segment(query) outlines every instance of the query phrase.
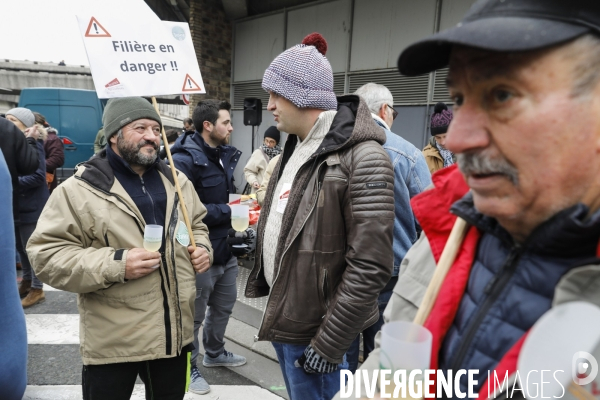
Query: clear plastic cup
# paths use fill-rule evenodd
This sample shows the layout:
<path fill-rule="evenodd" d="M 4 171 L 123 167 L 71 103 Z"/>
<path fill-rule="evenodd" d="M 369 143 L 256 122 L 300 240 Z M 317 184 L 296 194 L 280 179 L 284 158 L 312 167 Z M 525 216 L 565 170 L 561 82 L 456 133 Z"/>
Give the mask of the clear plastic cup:
<path fill-rule="evenodd" d="M 407 376 L 413 369 L 423 370 L 428 369 L 430 365 L 432 342 L 432 335 L 430 331 L 422 326 L 411 322 L 395 321 L 383 325 L 381 337 L 380 364 L 381 369 L 390 369 L 392 372 L 403 369 L 407 370 Z"/>
<path fill-rule="evenodd" d="M 144 237 L 143 246 L 145 250 L 153 252 L 159 251 L 162 244 L 163 226 L 157 225 L 145 225 Z M 153 268 L 158 268 L 160 264 L 158 264 Z"/>
<path fill-rule="evenodd" d="M 238 202 L 235 204 L 239 204 L 239 202 L 241 199 L 241 195 L 239 194 L 229 194 L 229 204 L 231 204 L 235 202 Z"/>

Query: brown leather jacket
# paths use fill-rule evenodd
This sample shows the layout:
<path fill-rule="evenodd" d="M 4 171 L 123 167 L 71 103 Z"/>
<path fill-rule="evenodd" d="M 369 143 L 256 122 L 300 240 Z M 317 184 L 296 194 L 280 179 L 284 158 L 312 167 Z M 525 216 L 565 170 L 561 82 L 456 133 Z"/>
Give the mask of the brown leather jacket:
<path fill-rule="evenodd" d="M 367 106 L 357 95 L 338 97 L 338 111 L 328 132 L 319 148 L 300 169 L 295 178 L 283 217 L 281 230 L 276 251 L 273 288 L 268 287 L 262 267 L 262 249 L 266 217 L 258 222 L 257 260 L 248 280 L 245 293 L 248 298 L 270 295 L 257 339 L 293 344 L 310 344 L 323 357 L 332 363 L 341 363 L 345 353 L 359 332 L 376 322 L 378 318 L 377 297 L 390 278 L 393 266 L 392 238 L 394 217 L 393 172 L 389 157 L 380 144 L 385 143 L 385 133 L 373 120 Z M 273 193 L 285 165 L 296 145 L 297 137 L 290 135 L 269 183 L 261 215 L 268 215 L 272 203 Z"/>

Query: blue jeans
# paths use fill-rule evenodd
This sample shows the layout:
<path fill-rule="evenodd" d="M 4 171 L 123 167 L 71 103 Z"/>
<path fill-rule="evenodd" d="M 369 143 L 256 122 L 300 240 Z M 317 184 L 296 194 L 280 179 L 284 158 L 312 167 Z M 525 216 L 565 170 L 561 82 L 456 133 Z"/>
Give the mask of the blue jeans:
<path fill-rule="evenodd" d="M 236 281 L 238 273 L 237 257 L 233 257 L 224 265 L 212 265 L 206 273 L 196 274 L 196 288 L 194 334 L 194 344 L 195 348 L 192 352 L 191 363 L 195 366 L 199 352 L 199 327 L 204 323 L 202 343 L 206 354 L 214 358 L 222 354 L 224 350 L 224 335 L 231 314 L 237 298 L 237 292 Z"/>
<path fill-rule="evenodd" d="M 343 362 L 337 371 L 327 374 L 309 374 L 305 372 L 303 368 L 295 366 L 295 361 L 301 357 L 307 345 L 295 345 L 272 342 L 273 347 L 275 348 L 290 400 L 330 400 L 337 392 L 341 390 L 340 383 L 340 371 L 347 368 L 348 364 L 345 357 Z"/>
<path fill-rule="evenodd" d="M 363 357 L 365 361 L 372 350 L 373 352 L 375 336 L 384 324 L 383 313 L 393 293 L 393 284 L 392 289 L 388 290 L 388 286 L 382 291 L 378 297 L 379 318 L 377 322 L 363 331 Z M 346 353 L 347 360 L 349 365 L 348 369 L 354 374 L 356 371 L 358 366 L 360 339 L 360 335 L 358 335 Z M 394 282 L 397 282 L 397 278 Z"/>

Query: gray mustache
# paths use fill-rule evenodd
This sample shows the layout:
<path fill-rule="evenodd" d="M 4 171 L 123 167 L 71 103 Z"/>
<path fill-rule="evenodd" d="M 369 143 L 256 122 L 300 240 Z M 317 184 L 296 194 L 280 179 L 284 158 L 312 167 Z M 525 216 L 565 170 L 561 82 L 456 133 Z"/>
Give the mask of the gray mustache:
<path fill-rule="evenodd" d="M 504 158 L 490 158 L 479 152 L 471 152 L 465 153 L 457 154 L 457 164 L 462 173 L 466 175 L 476 175 L 499 174 L 505 175 L 514 185 L 518 184 L 518 170 Z"/>
<path fill-rule="evenodd" d="M 157 144 L 151 141 L 148 141 L 144 140 L 143 142 L 138 144 L 137 149 L 138 150 L 139 150 L 144 146 L 149 144 L 150 145 L 156 150 L 158 150 L 158 145 L 155 145 Z"/>

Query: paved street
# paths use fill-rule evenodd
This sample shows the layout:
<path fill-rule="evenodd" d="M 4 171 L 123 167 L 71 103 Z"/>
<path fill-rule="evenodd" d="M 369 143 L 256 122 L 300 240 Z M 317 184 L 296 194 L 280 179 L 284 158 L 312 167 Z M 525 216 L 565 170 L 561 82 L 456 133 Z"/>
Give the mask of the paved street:
<path fill-rule="evenodd" d="M 81 373 L 82 363 L 79 351 L 79 316 L 77 308 L 77 294 L 59 291 L 45 285 L 46 300 L 42 303 L 25 310 L 28 336 L 28 386 L 24 399 L 56 400 L 81 399 Z M 205 368 L 198 362 L 200 370 L 211 386 L 211 392 L 202 396 L 188 393 L 184 399 L 226 400 L 247 399 L 275 400 L 288 397 L 279 367 L 274 358 L 274 353 L 269 343 L 253 343 L 253 336 L 262 311 L 256 308 L 257 303 L 249 299 L 238 298 L 234 314 L 227 329 L 227 350 L 246 356 L 248 362 L 245 366 L 234 368 Z M 138 380 L 132 399 L 144 399 L 143 383 Z M 247 273 L 241 267 L 238 288 L 242 288 Z"/>

